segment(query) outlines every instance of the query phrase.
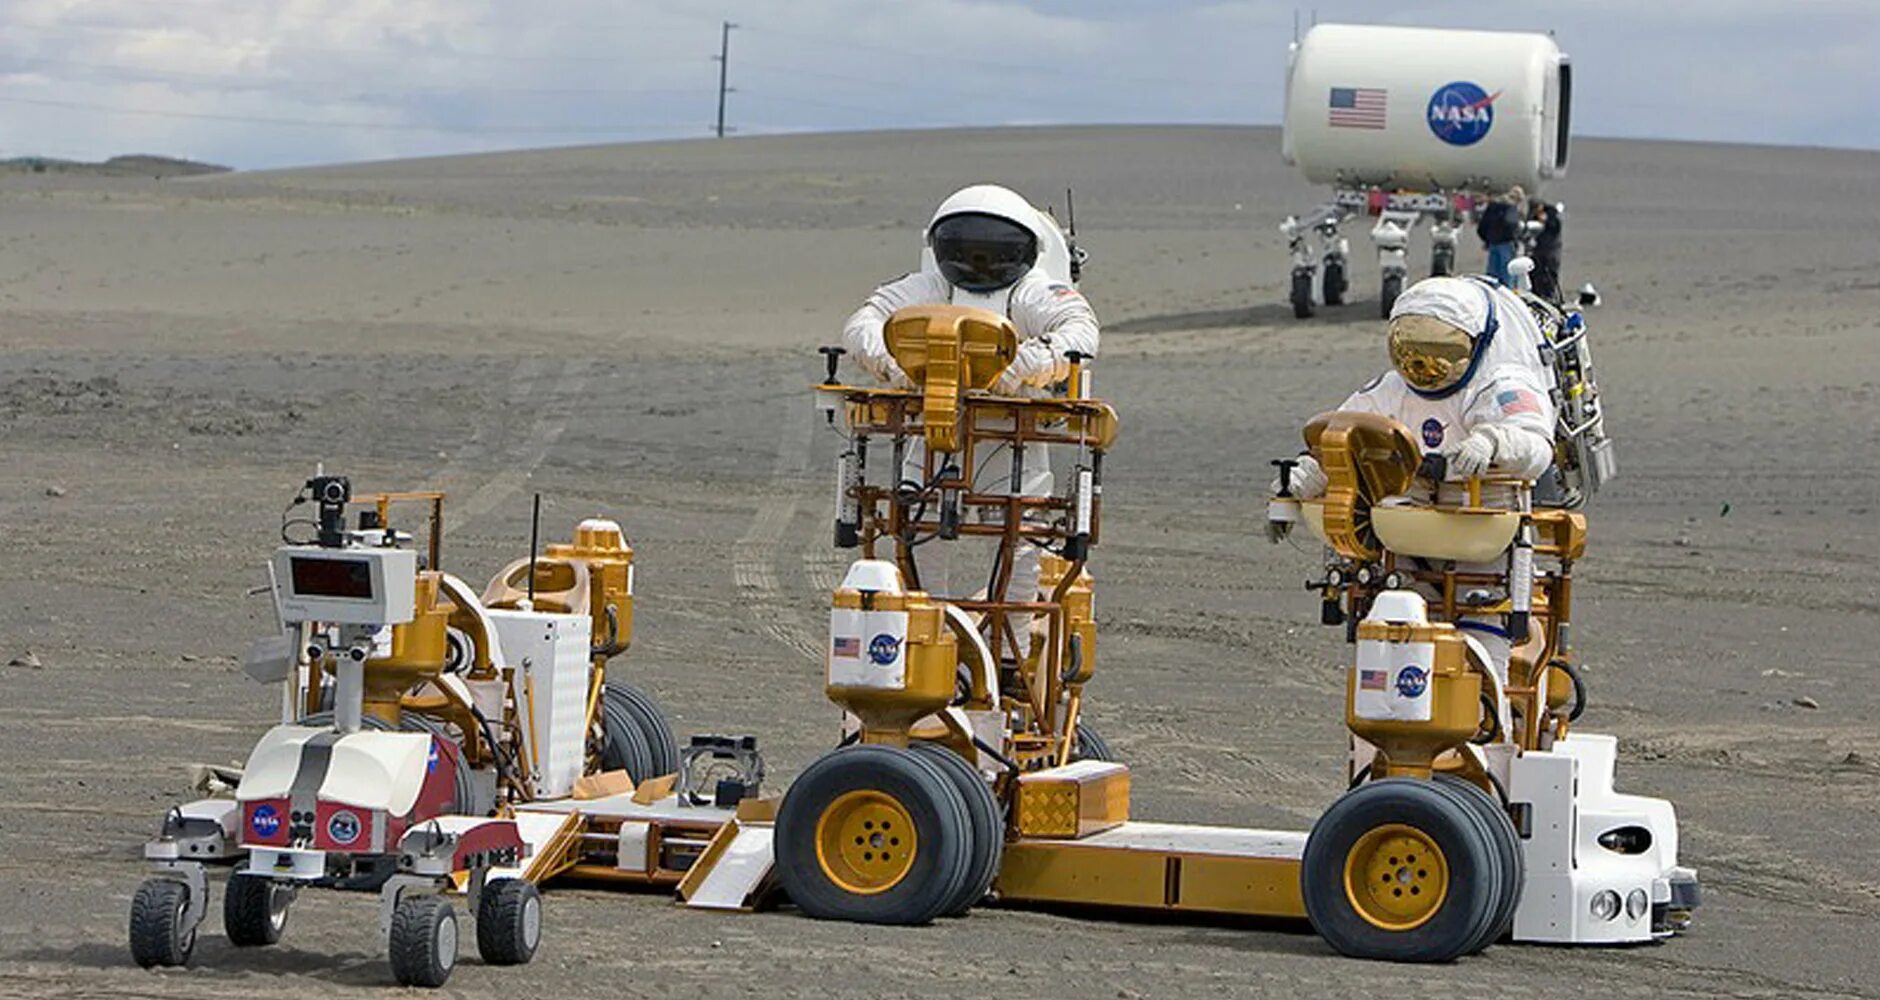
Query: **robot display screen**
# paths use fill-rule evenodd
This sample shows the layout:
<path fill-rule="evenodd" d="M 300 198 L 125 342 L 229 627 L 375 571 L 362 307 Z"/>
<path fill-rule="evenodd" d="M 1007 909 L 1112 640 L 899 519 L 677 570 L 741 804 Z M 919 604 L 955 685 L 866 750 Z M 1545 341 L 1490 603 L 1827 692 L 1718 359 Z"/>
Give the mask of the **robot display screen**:
<path fill-rule="evenodd" d="M 295 593 L 302 596 L 365 600 L 371 600 L 373 596 L 370 563 L 360 560 L 296 557 L 291 559 L 292 586 Z"/>

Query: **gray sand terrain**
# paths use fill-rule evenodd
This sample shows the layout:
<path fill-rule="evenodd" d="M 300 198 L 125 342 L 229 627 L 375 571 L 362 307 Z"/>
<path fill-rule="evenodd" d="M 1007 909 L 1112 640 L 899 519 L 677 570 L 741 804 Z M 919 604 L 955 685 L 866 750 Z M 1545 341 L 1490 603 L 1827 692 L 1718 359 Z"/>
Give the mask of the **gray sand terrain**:
<path fill-rule="evenodd" d="M 275 716 L 278 694 L 241 676 L 235 658 L 271 617 L 257 586 L 285 503 L 319 460 L 368 489 L 439 485 L 451 493 L 445 565 L 478 582 L 526 549 L 530 493 L 541 491 L 549 539 L 593 513 L 621 518 L 638 550 L 639 632 L 625 668 L 666 705 L 681 732 L 757 733 L 773 764 L 773 792 L 833 741 L 837 718 L 819 690 L 823 613 L 845 560 L 828 546 L 827 475 L 835 438 L 815 422 L 806 389 L 842 319 L 876 282 L 913 265 L 926 213 L 957 185 L 1001 180 L 1046 203 L 1072 184 L 1092 265 L 1084 289 L 1106 323 L 1097 387 L 1122 412 L 1124 433 L 1108 464 L 1106 540 L 1095 558 L 1104 649 L 1088 712 L 1133 769 L 1137 817 L 1302 828 L 1341 791 L 1343 644 L 1301 588 L 1317 554 L 1259 538 L 1269 458 L 1295 450 L 1299 426 L 1384 366 L 1369 247 L 1356 226 L 1355 304 L 1297 323 L 1283 302 L 1287 263 L 1276 222 L 1322 198 L 1282 164 L 1270 128 L 1058 128 L 771 138 L 577 149 L 170 180 L 22 175 L 0 178 L 0 660 L 34 656 L 43 666 L 0 666 L 0 995 L 25 996 L 346 996 L 389 984 L 368 897 L 303 896 L 281 947 L 235 953 L 212 918 L 192 969 L 145 973 L 125 953 L 125 911 L 144 870 L 136 854 L 168 804 L 189 797 L 186 763 L 238 761 Z M 1691 934 L 1665 945 L 1600 951 L 1503 946 L 1450 966 L 1420 969 L 1342 960 L 1302 927 L 1103 919 L 996 909 L 914 930 L 823 924 L 785 912 L 726 917 L 679 910 L 659 895 L 554 888 L 537 963 L 498 971 L 465 956 L 450 990 L 537 996 L 1585 996 L 1880 997 L 1871 920 L 1880 920 L 1880 688 L 1880 449 L 1880 153 L 1583 140 L 1567 182 L 1567 281 L 1599 284 L 1595 350 L 1625 476 L 1595 502 L 1576 624 L 1594 700 L 1582 727 L 1620 736 L 1622 788 L 1672 798 L 1709 898 Z"/>

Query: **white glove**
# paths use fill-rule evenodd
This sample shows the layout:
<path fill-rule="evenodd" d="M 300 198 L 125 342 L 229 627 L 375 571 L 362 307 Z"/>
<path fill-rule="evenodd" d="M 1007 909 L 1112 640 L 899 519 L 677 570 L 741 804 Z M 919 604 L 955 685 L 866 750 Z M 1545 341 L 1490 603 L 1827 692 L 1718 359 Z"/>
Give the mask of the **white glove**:
<path fill-rule="evenodd" d="M 1043 384 L 1055 370 L 1057 359 L 1049 345 L 1042 340 L 1032 339 L 1020 343 L 1013 363 L 1000 375 L 993 388 L 995 395 L 1016 395 L 1022 386 L 1029 384 Z"/>
<path fill-rule="evenodd" d="M 883 380 L 891 389 L 911 389 L 915 388 L 911 379 L 895 360 L 891 356 L 884 359 L 883 372 Z"/>
<path fill-rule="evenodd" d="M 1443 452 L 1447 460 L 1447 476 L 1451 481 L 1478 477 L 1486 473 L 1495 455 L 1496 450 L 1493 439 L 1487 434 L 1478 431 L 1467 436 L 1451 448 Z"/>
<path fill-rule="evenodd" d="M 866 357 L 859 359 L 864 370 L 891 389 L 912 389 L 914 384 L 890 353 L 883 352 L 879 357 Z"/>
<path fill-rule="evenodd" d="M 1290 475 L 1290 485 L 1292 494 L 1299 499 L 1314 499 L 1323 495 L 1328 487 L 1328 479 L 1318 462 L 1313 456 L 1308 454 L 1300 456 Z M 1281 480 L 1276 476 L 1270 485 L 1269 494 L 1277 497 L 1281 488 Z"/>

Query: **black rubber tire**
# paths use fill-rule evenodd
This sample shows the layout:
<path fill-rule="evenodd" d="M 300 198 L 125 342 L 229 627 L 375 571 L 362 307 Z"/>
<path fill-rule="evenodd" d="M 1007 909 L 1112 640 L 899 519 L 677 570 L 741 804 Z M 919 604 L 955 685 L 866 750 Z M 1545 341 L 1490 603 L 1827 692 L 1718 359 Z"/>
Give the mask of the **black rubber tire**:
<path fill-rule="evenodd" d="M 1394 273 L 1385 276 L 1382 282 L 1380 300 L 1380 314 L 1382 318 L 1389 319 L 1395 302 L 1403 290 L 1403 275 Z"/>
<path fill-rule="evenodd" d="M 625 770 L 635 784 L 657 775 L 653 773 L 653 752 L 638 718 L 628 706 L 627 697 L 612 685 L 606 685 L 603 690 L 601 710 L 603 731 L 602 764 L 604 770 Z"/>
<path fill-rule="evenodd" d="M 1314 276 L 1312 272 L 1304 271 L 1295 271 L 1292 276 L 1290 300 L 1296 319 L 1312 318 L 1314 311 L 1313 286 Z"/>
<path fill-rule="evenodd" d="M 1454 250 L 1435 247 L 1432 251 L 1431 264 L 1431 276 L 1436 277 L 1447 276 L 1453 273 L 1454 265 Z"/>
<path fill-rule="evenodd" d="M 1322 280 L 1322 298 L 1324 303 L 1331 306 L 1342 305 L 1344 300 L 1344 294 L 1349 286 L 1344 264 L 1338 261 L 1329 261 L 1324 264 Z"/>
<path fill-rule="evenodd" d="M 866 923 L 910 925 L 926 924 L 942 914 L 958 897 L 969 872 L 971 853 L 970 828 L 966 803 L 952 781 L 936 764 L 908 750 L 880 745 L 856 745 L 825 754 L 804 771 L 787 790 L 775 824 L 775 855 L 779 882 L 796 905 L 810 917 Z M 892 797 L 910 816 L 917 837 L 912 865 L 896 883 L 870 894 L 852 892 L 831 879 L 821 864 L 817 842 L 819 818 L 842 796 L 857 791 L 877 791 Z"/>
<path fill-rule="evenodd" d="M 1075 727 L 1072 753 L 1070 758 L 1072 762 L 1087 760 L 1114 762 L 1118 759 L 1113 749 L 1097 731 L 1081 720 Z"/>
<path fill-rule="evenodd" d="M 400 986 L 441 987 L 449 978 L 457 961 L 458 927 L 455 911 L 447 899 L 437 895 L 417 895 L 401 899 L 395 908 L 388 939 L 388 951 L 392 972 Z"/>
<path fill-rule="evenodd" d="M 184 929 L 190 891 L 184 884 L 169 879 L 151 878 L 141 884 L 134 896 L 129 919 L 129 942 L 132 958 L 142 968 L 183 966 L 188 962 L 196 941 L 195 928 Z"/>
<path fill-rule="evenodd" d="M 267 878 L 236 873 L 230 877 L 224 892 L 224 929 L 232 945 L 239 947 L 255 947 L 273 945 L 279 941 L 286 924 L 293 891 L 291 887 L 278 884 Z"/>
<path fill-rule="evenodd" d="M 526 964 L 531 961 L 540 943 L 542 922 L 540 893 L 535 885 L 522 879 L 511 878 L 488 883 L 479 897 L 476 931 L 479 954 L 486 964 L 502 966 Z"/>
<path fill-rule="evenodd" d="M 1448 962 L 1466 953 L 1492 931 L 1501 891 L 1500 862 L 1484 824 L 1473 810 L 1429 780 L 1396 778 L 1367 783 L 1345 794 L 1317 820 L 1309 836 L 1301 866 L 1302 895 L 1313 927 L 1336 950 L 1350 957 L 1406 962 Z M 1345 883 L 1345 861 L 1361 836 L 1375 828 L 1395 824 L 1410 826 L 1434 842 L 1443 855 L 1449 875 L 1445 898 L 1436 911 L 1416 927 L 1395 932 L 1375 925 L 1357 912 Z"/>
<path fill-rule="evenodd" d="M 1006 831 L 1005 815 L 989 784 L 973 765 L 949 748 L 936 743 L 916 741 L 909 748 L 939 765 L 960 792 L 967 810 L 970 829 L 971 851 L 968 874 L 957 897 L 944 910 L 945 916 L 961 916 L 986 897 L 1001 865 Z"/>
<path fill-rule="evenodd" d="M 626 682 L 608 681 L 605 689 L 617 698 L 639 726 L 649 748 L 651 773 L 645 777 L 660 777 L 678 772 L 679 766 L 679 754 L 674 733 L 662 710 L 646 692 Z"/>
<path fill-rule="evenodd" d="M 1496 797 L 1461 777 L 1448 774 L 1437 774 L 1435 778 L 1439 788 L 1447 790 L 1477 812 L 1488 827 L 1496 847 L 1504 876 L 1503 891 L 1496 918 L 1492 922 L 1493 929 L 1482 947 L 1505 939 L 1511 931 L 1525 881 L 1525 858 L 1520 839 L 1509 815 Z"/>

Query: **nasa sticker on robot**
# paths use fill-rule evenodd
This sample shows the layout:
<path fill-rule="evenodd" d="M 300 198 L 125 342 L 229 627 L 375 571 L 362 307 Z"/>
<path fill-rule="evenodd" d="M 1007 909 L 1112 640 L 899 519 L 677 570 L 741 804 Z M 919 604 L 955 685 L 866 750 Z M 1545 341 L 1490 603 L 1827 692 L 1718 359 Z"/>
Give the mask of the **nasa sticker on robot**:
<path fill-rule="evenodd" d="M 895 664 L 900 652 L 900 639 L 892 634 L 883 633 L 874 637 L 869 646 L 868 654 L 872 662 L 879 666 L 887 667 Z"/>
<path fill-rule="evenodd" d="M 262 838 L 272 837 L 279 830 L 281 823 L 279 812 L 272 805 L 264 804 L 256 808 L 250 820 L 251 828 L 256 835 Z"/>
<path fill-rule="evenodd" d="M 1464 147 L 1476 144 L 1489 133 L 1494 121 L 1494 101 L 1501 95 L 1500 91 L 1490 94 L 1477 84 L 1466 81 L 1455 81 L 1438 88 L 1428 102 L 1426 118 L 1433 135 L 1449 145 Z"/>
<path fill-rule="evenodd" d="M 361 834 L 361 823 L 355 814 L 347 810 L 340 810 L 331 815 L 327 824 L 327 833 L 334 842 L 343 846 L 352 844 Z"/>

